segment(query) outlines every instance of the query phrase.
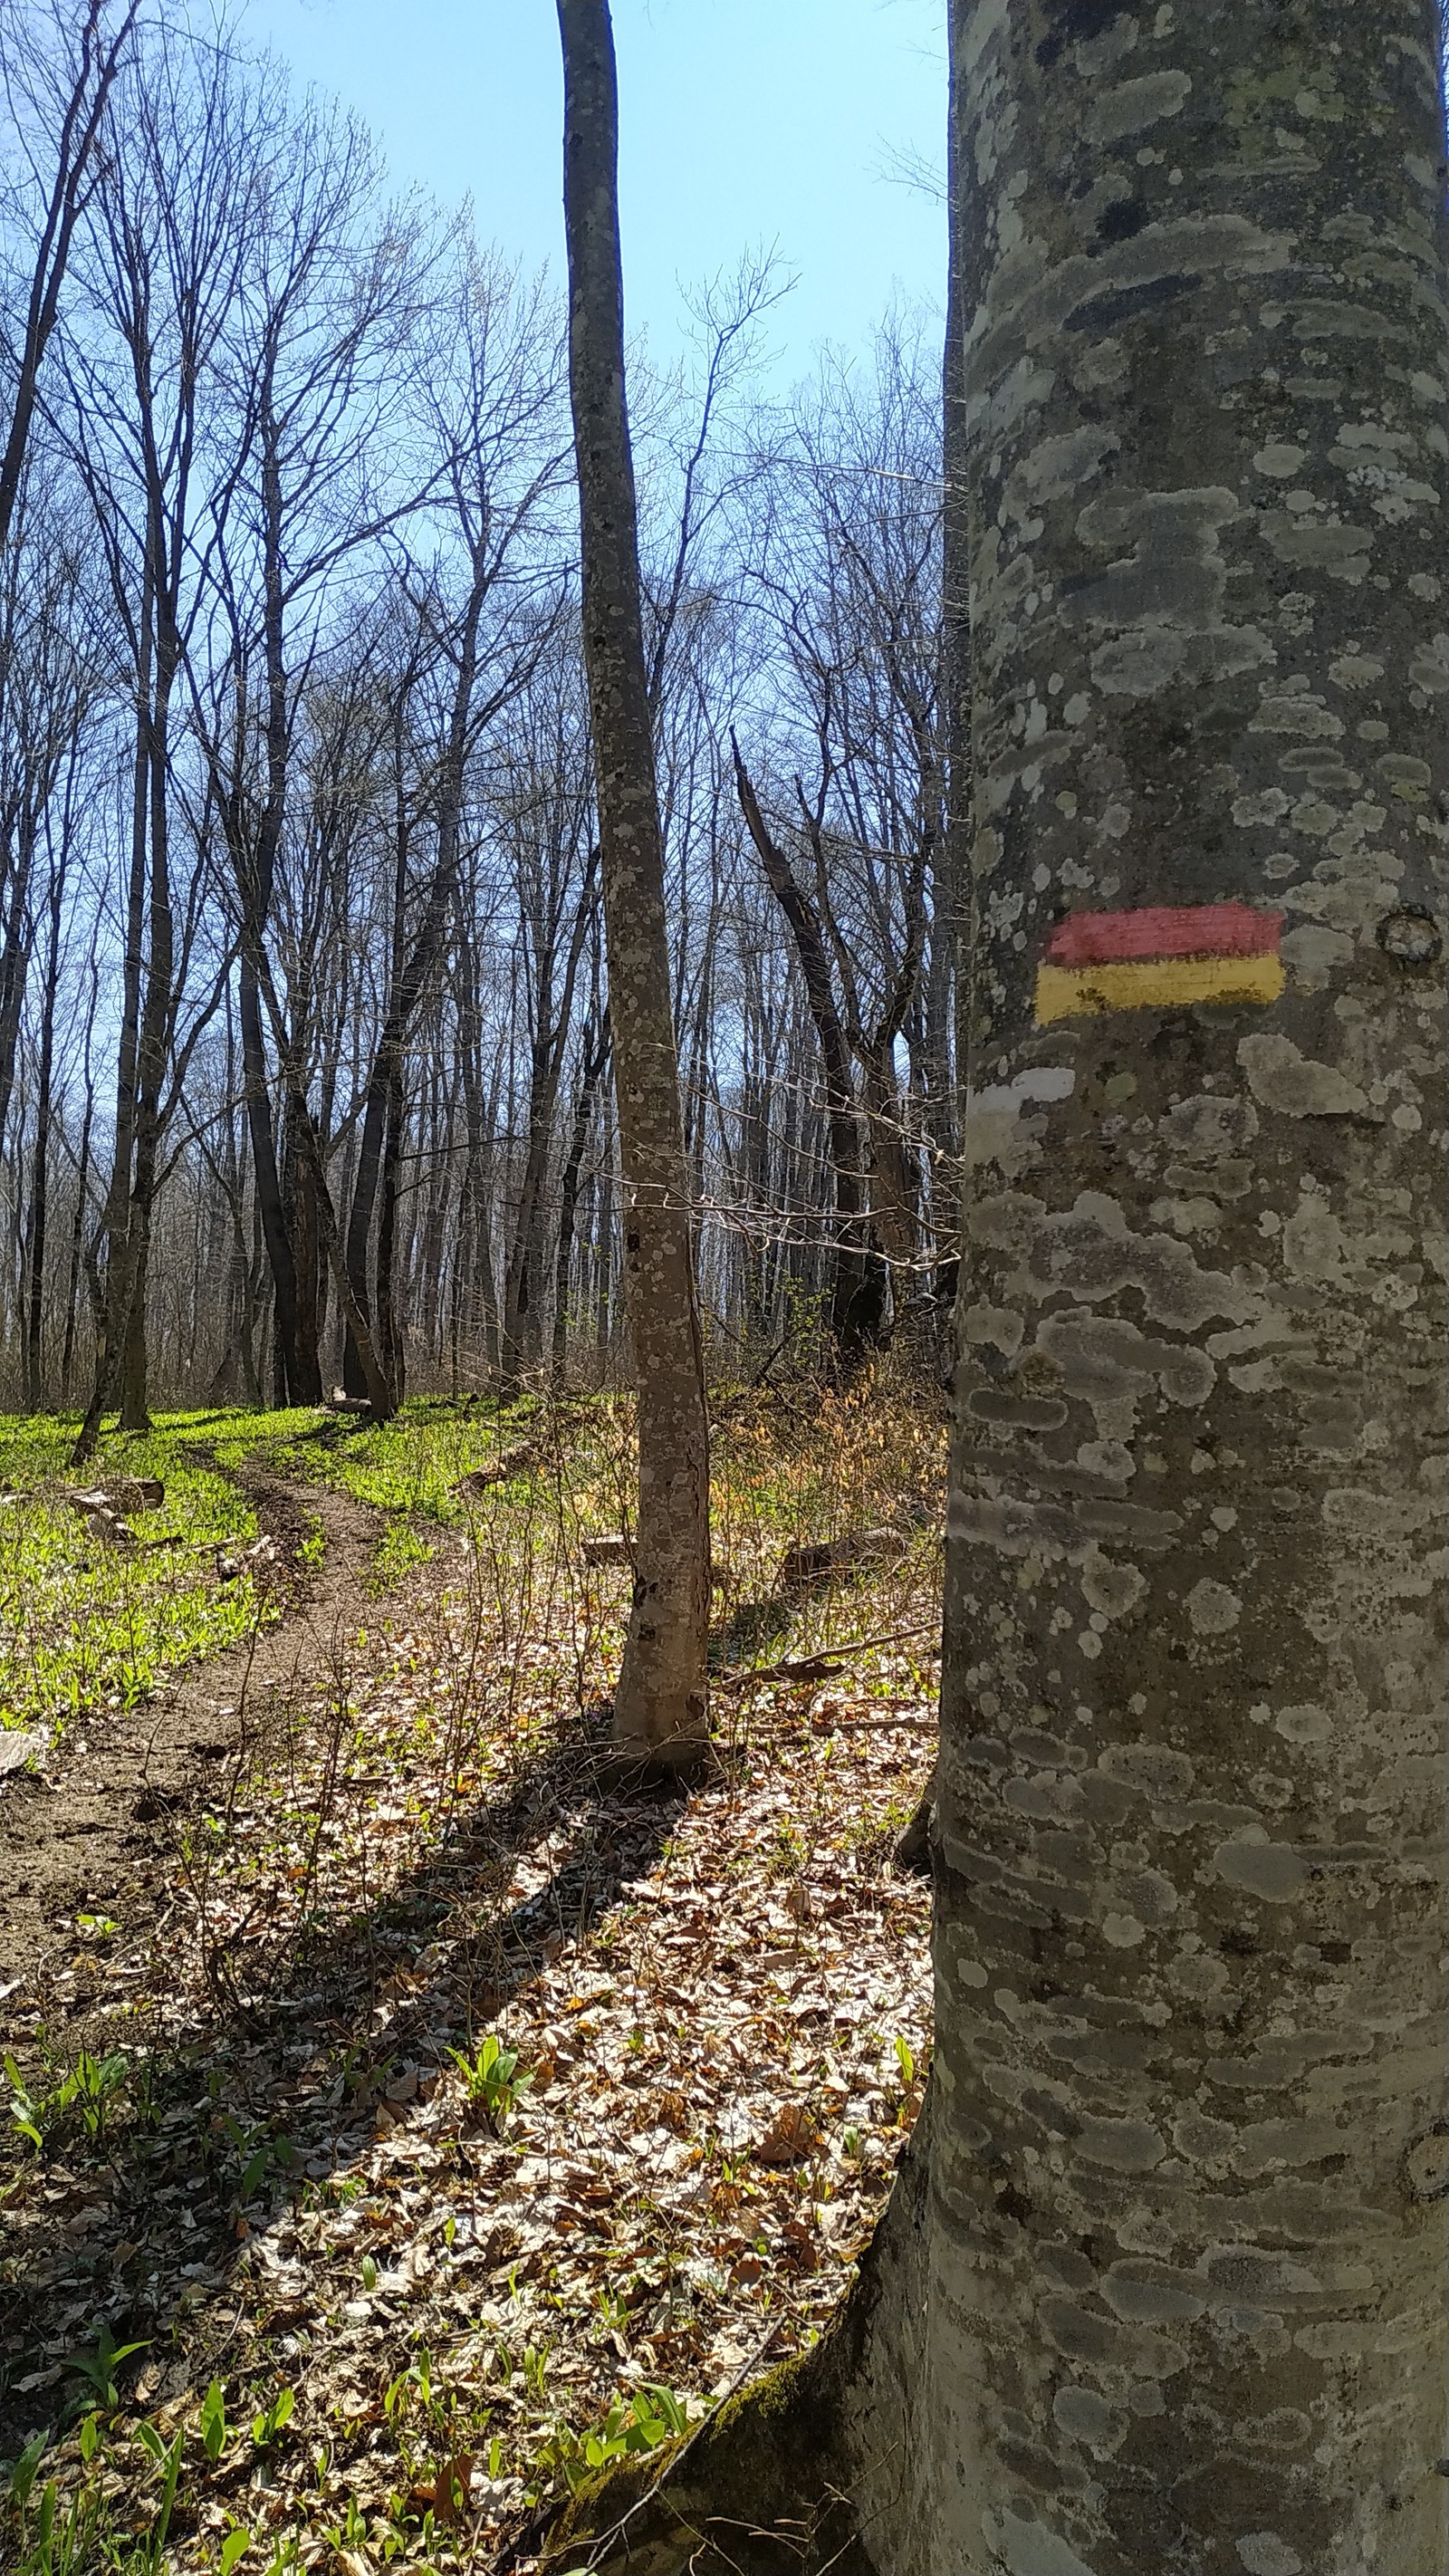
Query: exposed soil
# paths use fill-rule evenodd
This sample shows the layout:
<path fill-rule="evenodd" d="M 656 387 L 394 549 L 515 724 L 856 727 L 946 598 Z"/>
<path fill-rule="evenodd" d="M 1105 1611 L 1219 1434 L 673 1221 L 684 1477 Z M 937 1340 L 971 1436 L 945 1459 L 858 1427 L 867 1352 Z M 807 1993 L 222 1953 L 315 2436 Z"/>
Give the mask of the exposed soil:
<path fill-rule="evenodd" d="M 302 1683 L 324 1665 L 339 1638 L 355 1631 L 372 1612 L 365 1579 L 383 1516 L 335 1490 L 289 1483 L 251 1466 L 237 1474 L 264 1534 L 275 1540 L 282 1557 L 271 1578 L 271 1617 L 246 1644 L 198 1663 L 131 1710 L 97 1712 L 72 1724 L 42 1778 L 20 1773 L 0 1780 L 0 1983 L 33 1982 L 53 1950 L 73 1947 L 72 1919 L 79 1910 L 117 1911 L 133 1930 L 179 1824 L 203 1804 L 217 1765 L 268 1731 Z M 315 1575 L 298 1561 L 298 1548 L 321 1521 L 326 1551 Z"/>

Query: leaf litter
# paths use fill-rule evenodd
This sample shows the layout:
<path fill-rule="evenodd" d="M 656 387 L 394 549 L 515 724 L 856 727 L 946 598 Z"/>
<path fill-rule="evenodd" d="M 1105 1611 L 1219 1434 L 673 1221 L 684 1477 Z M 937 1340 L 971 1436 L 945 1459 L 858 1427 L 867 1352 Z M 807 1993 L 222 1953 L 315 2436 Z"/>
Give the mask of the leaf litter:
<path fill-rule="evenodd" d="M 76 1919 L 41 1976 L 0 1996 L 0 2034 L 17 2103 L 0 2282 L 1 2450 L 47 2444 L 37 2473 L 108 2534 L 155 2535 L 167 2444 L 186 2452 L 158 2564 L 280 2576 L 289 2566 L 529 2568 L 542 2513 L 603 2462 L 682 2429 L 743 2378 L 800 2350 L 823 2329 L 872 2230 L 918 2105 L 929 2053 L 929 1889 L 890 1864 L 934 1752 L 936 1559 L 928 1543 L 887 1578 L 800 1613 L 805 1652 L 729 1671 L 715 1774 L 693 1791 L 629 1788 L 611 1774 L 597 1688 L 617 1651 L 626 1576 L 528 1572 L 528 1607 L 480 1581 L 488 1534 L 475 1526 L 431 1591 L 335 1650 L 292 1709 L 284 1741 L 233 1765 L 197 1824 L 177 1827 L 161 1912 L 142 1932 Z"/>

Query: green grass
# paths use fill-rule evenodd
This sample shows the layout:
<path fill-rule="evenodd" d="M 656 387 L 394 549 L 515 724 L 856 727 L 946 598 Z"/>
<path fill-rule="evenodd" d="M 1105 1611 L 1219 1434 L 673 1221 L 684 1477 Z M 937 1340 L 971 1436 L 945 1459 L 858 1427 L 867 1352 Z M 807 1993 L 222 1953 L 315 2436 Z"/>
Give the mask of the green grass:
<path fill-rule="evenodd" d="M 335 1488 L 393 1517 L 418 1517 L 445 1527 L 463 1526 L 468 1517 L 468 1501 L 458 1490 L 462 1478 L 528 1438 L 541 1417 L 535 1400 L 525 1397 L 505 1407 L 457 1407 L 429 1397 L 408 1404 L 388 1423 L 306 1411 L 266 1415 L 237 1414 L 211 1432 L 219 1461 L 233 1465 L 258 1452 L 278 1473 Z"/>
<path fill-rule="evenodd" d="M 573 1398 L 558 1409 L 529 1395 L 503 1406 L 418 1398 L 386 1424 L 323 1409 L 252 1413 L 235 1407 L 159 1415 L 150 1436 L 106 1434 L 90 1467 L 74 1475 L 67 1464 L 76 1426 L 51 1417 L 0 1421 L 0 1610 L 0 1725 L 49 1728 L 140 1699 L 177 1667 L 242 1640 L 259 1612 L 251 1578 L 218 1584 L 214 1551 L 249 1541 L 257 1522 L 236 1477 L 251 1462 L 292 1483 L 342 1491 L 381 1516 L 369 1585 L 380 1593 L 429 1562 L 445 1529 L 468 1533 L 491 1585 L 519 1595 L 504 1624 L 535 1615 L 586 1534 L 616 1534 L 632 1523 L 636 1467 L 630 1406 L 611 1397 Z M 722 1424 L 712 1452 L 715 1553 L 731 1601 L 764 1603 L 775 1614 L 770 1637 L 789 1627 L 797 1646 L 905 1621 L 912 1591 L 932 1574 L 945 1447 L 934 1411 L 864 1393 L 858 1399 L 819 1395 L 807 1409 L 745 1409 Z M 886 1520 L 910 1529 L 919 1504 L 925 1521 L 892 1585 L 790 1602 L 767 1601 L 785 1546 Z M 132 1515 L 138 1539 L 175 1538 L 175 1548 L 110 1549 L 62 1499 L 65 1481 L 99 1486 L 123 1475 L 159 1475 L 167 1489 L 161 1509 Z M 464 1480 L 525 1449 L 516 1472 L 478 1492 Z M 742 1606 L 728 1661 L 764 1651 L 765 1636 L 747 1637 Z M 326 1550 L 321 1525 L 313 1514 L 301 1561 L 315 1572 Z M 590 1596 L 624 1596 L 618 1569 L 589 1579 Z"/>
<path fill-rule="evenodd" d="M 132 1704 L 182 1664 L 241 1641 L 255 1625 L 258 1600 L 250 1577 L 218 1583 L 215 1549 L 245 1543 L 256 1535 L 256 1515 L 233 1481 L 193 1445 L 205 1437 L 190 1417 L 170 1416 L 150 1436 L 107 1436 L 85 1471 L 71 1471 L 68 1461 L 77 1425 L 48 1417 L 0 1422 L 0 1622 L 0 1726 L 53 1731 L 79 1717 Z M 123 1552 L 106 1544 L 63 1498 L 63 1485 L 102 1486 L 121 1476 L 160 1476 L 167 1490 L 161 1507 L 126 1515 L 140 1542 L 175 1538 L 179 1545 Z"/>

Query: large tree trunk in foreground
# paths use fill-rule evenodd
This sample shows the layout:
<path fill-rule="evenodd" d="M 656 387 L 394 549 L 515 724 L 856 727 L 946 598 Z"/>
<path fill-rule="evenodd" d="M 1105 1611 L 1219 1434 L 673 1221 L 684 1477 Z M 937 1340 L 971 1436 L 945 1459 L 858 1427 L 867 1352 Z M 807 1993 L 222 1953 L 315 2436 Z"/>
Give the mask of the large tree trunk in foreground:
<path fill-rule="evenodd" d="M 606 0 L 558 0 L 565 75 L 565 211 L 570 290 L 570 375 L 581 504 L 584 650 L 592 721 L 615 1076 L 624 1182 L 626 1292 L 638 1385 L 639 1491 L 633 1610 L 615 1700 L 615 1739 L 620 1751 L 657 1765 L 697 1760 L 706 1740 L 705 1653 L 710 1599 L 708 1426 L 693 1267 L 664 904 L 663 859 L 640 605 L 635 498 L 624 389 L 622 289 L 617 208 L 617 104 L 612 33 Z"/>
<path fill-rule="evenodd" d="M 737 2518 L 690 2566 L 801 2564 L 738 2530 L 842 2489 L 854 2504 L 856 2563 L 901 2576 L 1445 2576 L 1446 2530 L 1444 1819 L 1443 935 L 1449 645 L 1434 558 L 1446 476 L 1441 112 L 1434 0 L 1151 8 L 979 0 L 958 10 L 980 299 L 968 341 L 977 823 L 971 1199 L 948 1578 L 944 1744 L 937 1830 L 937 2054 L 924 2130 L 864 2280 L 825 2356 L 735 2414 L 682 2465 L 674 2496 L 689 2519 Z M 684 2562 L 680 2523 L 652 2507 L 653 2569 Z"/>

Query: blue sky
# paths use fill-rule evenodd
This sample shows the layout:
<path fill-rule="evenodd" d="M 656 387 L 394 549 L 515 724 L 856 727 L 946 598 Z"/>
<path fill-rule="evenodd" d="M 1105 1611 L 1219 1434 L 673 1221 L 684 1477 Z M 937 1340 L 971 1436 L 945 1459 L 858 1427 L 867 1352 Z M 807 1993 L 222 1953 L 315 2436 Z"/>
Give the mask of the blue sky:
<path fill-rule="evenodd" d="M 943 0 L 614 0 L 621 89 L 621 182 L 628 324 L 664 359 L 679 345 L 679 286 L 733 268 L 745 247 L 774 243 L 800 284 L 771 320 L 778 381 L 800 376 L 821 339 L 859 346 L 896 289 L 939 309 L 944 291 L 944 220 L 938 203 L 884 175 L 901 152 L 940 165 L 945 96 Z M 554 0 L 250 0 L 242 31 L 287 58 L 301 84 L 327 87 L 360 113 L 385 145 L 395 180 L 423 182 L 448 205 L 472 195 L 479 232 L 531 269 L 546 260 L 561 274 L 560 163 L 561 81 Z"/>

